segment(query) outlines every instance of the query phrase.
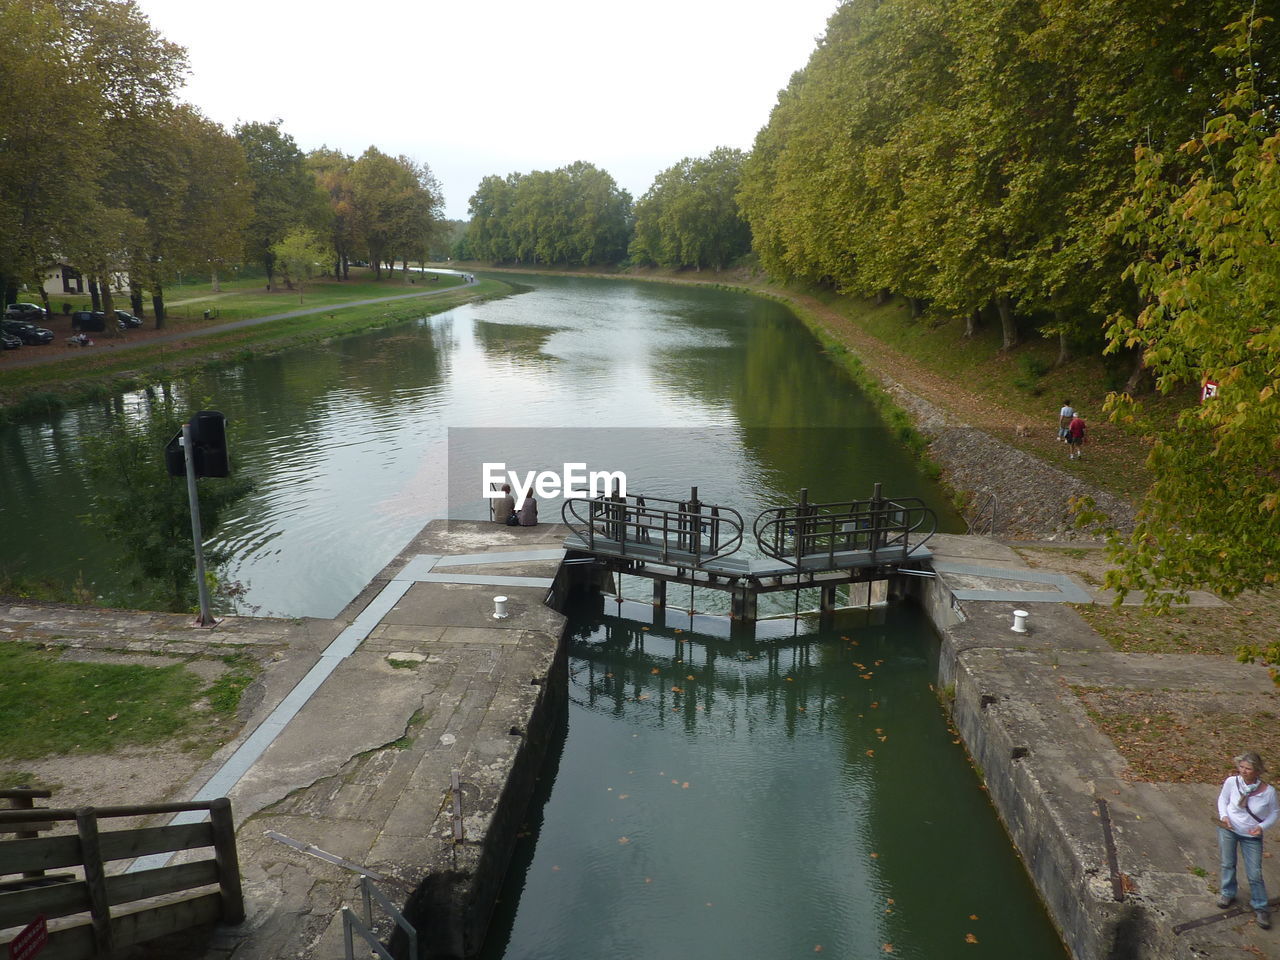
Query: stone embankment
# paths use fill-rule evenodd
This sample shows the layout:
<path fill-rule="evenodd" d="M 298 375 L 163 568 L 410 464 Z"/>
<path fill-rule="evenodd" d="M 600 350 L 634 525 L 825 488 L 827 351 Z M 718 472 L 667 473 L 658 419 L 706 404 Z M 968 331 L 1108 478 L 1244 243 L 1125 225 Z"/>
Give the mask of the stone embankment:
<path fill-rule="evenodd" d="M 1088 496 L 1120 531 L 1133 527 L 1135 509 L 1120 497 L 1087 485 L 1078 478 L 979 429 L 960 422 L 940 408 L 881 371 L 874 371 L 891 398 L 912 417 L 918 429 L 930 439 L 930 454 L 942 466 L 947 482 L 978 511 L 991 495 L 995 495 L 995 537 L 1017 540 L 1093 540 L 1099 535 L 1095 529 L 1076 529 L 1073 502 Z"/>

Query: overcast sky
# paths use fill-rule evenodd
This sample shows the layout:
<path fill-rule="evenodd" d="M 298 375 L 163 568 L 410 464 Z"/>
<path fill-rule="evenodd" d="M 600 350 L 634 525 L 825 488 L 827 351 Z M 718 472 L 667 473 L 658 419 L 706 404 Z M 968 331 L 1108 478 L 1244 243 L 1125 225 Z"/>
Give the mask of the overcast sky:
<path fill-rule="evenodd" d="M 554 169 L 582 159 L 606 170 L 638 200 L 657 173 L 686 157 L 704 156 L 719 145 L 748 149 L 793 72 L 805 65 L 839 0 L 541 0 L 465 0 L 455 3 L 329 0 L 136 0 L 159 33 L 188 49 L 191 73 L 182 97 L 222 124 L 277 119 L 305 152 L 325 144 L 356 156 L 369 146 L 427 162 L 444 187 L 447 217 L 465 220 L 470 196 L 484 175 Z"/>

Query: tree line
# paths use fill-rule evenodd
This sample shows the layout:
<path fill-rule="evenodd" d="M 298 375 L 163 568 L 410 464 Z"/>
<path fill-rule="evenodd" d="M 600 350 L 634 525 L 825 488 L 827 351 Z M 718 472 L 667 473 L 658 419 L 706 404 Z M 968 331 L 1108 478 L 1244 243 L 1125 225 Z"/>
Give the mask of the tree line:
<path fill-rule="evenodd" d="M 356 158 L 324 147 L 304 154 L 278 121 L 239 123 L 230 132 L 175 96 L 187 68 L 185 50 L 163 39 L 131 0 L 32 0 L 0 5 L 0 287 L 9 303 L 23 284 L 41 291 L 46 267 L 59 262 L 75 267 L 89 282 L 96 308 L 113 309 L 109 277 L 127 272 L 133 311 L 143 313 L 144 292 L 149 294 L 157 325 L 164 324 L 164 289 L 180 273 L 208 273 L 214 280 L 243 264 L 260 264 L 272 284 L 280 264 L 300 261 L 279 253 L 305 250 L 326 262 L 329 272 L 345 279 L 353 259 L 369 259 L 381 277 L 382 265 L 426 259 L 432 244 L 442 240 L 442 190 L 426 164 L 370 148 Z"/>

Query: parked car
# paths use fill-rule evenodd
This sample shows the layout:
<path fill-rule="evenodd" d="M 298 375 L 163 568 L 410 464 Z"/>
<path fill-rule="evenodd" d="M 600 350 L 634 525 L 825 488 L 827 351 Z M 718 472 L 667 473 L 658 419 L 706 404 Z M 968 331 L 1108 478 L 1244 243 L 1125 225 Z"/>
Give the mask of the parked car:
<path fill-rule="evenodd" d="M 29 322 L 43 320 L 47 315 L 45 310 L 42 306 L 32 303 L 13 303 L 6 308 L 5 315 L 6 319 L 18 320 Z"/>
<path fill-rule="evenodd" d="M 117 309 L 116 314 L 117 321 L 120 329 L 139 329 L 142 325 L 142 320 L 128 311 Z"/>
<path fill-rule="evenodd" d="M 53 341 L 54 337 L 53 331 L 30 323 L 12 320 L 5 320 L 0 323 L 0 328 L 3 332 L 17 337 L 25 344 L 47 344 Z"/>
<path fill-rule="evenodd" d="M 7 350 L 20 348 L 23 345 L 21 339 L 15 336 L 5 332 L 0 332 L 0 349 Z"/>
<path fill-rule="evenodd" d="M 71 325 L 73 330 L 79 331 L 100 332 L 105 329 L 105 317 L 101 311 L 94 312 L 88 311 L 76 311 L 71 314 Z"/>

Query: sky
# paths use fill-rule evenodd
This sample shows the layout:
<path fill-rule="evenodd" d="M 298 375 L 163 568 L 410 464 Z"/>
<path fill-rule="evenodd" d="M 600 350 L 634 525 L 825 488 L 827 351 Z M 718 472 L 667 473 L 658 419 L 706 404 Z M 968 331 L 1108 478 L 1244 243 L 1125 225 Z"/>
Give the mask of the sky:
<path fill-rule="evenodd" d="M 687 157 L 704 156 L 719 145 L 749 150 L 791 74 L 805 65 L 839 0 L 647 0 L 641 3 L 606 0 L 472 0 L 446 4 L 423 0 L 383 0 L 365 5 L 345 0 L 219 0 L 218 5 L 190 0 L 136 0 L 139 7 L 163 37 L 188 49 L 190 76 L 179 96 L 228 128 L 238 122 L 280 120 L 304 152 L 325 145 L 357 156 L 370 146 L 428 164 L 444 188 L 446 218 L 467 219 L 468 201 L 484 175 L 556 169 L 582 159 L 605 170 L 638 200 L 658 173 Z"/>

